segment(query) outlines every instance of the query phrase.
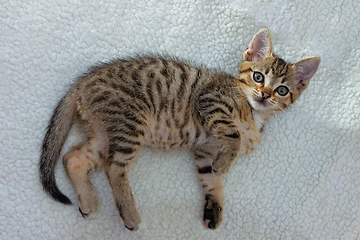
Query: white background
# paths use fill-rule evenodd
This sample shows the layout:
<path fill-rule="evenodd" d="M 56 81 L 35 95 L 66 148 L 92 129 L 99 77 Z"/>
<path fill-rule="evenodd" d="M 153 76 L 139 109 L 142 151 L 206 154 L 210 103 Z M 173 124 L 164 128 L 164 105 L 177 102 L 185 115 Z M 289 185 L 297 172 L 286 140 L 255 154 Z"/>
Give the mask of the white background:
<path fill-rule="evenodd" d="M 0 239 L 307 239 L 358 239 L 360 231 L 360 103 L 360 6 L 356 1 L 284 0 L 232 1 L 214 0 L 210 1 L 108 0 L 69 0 L 65 1 L 45 0 L 0 0 Z M 75 79 L 97 62 L 143 53 L 156 53 L 173 55 L 198 64 L 222 70 L 235 75 L 243 52 L 256 32 L 263 27 L 269 28 L 273 40 L 275 53 L 291 63 L 310 56 L 319 55 L 322 60 L 318 71 L 301 97 L 287 113 L 272 117 L 265 128 L 265 134 L 259 147 L 250 155 L 240 157 L 224 179 L 225 197 L 224 222 L 218 230 L 212 231 L 205 228 L 202 221 L 203 198 L 191 157 L 187 149 L 166 153 L 152 149 L 146 149 L 135 166 L 131 176 L 131 181 L 142 217 L 142 228 L 135 234 L 125 229 L 112 199 L 111 190 L 103 171 L 94 175 L 93 181 L 100 197 L 101 205 L 96 217 L 90 220 L 83 219 L 78 211 L 77 196 L 65 174 L 62 164 L 57 164 L 56 175 L 59 187 L 74 202 L 73 206 L 66 206 L 54 201 L 43 192 L 39 181 L 38 168 L 40 148 L 47 124 L 53 109 Z M 69 138 L 63 152 L 80 139 L 75 130 Z"/>

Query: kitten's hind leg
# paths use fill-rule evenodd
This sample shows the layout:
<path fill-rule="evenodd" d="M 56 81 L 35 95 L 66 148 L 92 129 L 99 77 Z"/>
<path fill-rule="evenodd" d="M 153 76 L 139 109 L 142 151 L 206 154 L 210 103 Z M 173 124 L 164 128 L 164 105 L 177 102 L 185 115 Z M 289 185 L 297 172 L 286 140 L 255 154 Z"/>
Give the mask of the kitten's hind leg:
<path fill-rule="evenodd" d="M 75 149 L 71 151 L 64 156 L 63 161 L 67 174 L 74 188 L 78 195 L 79 203 L 79 210 L 84 218 L 93 218 L 98 210 L 99 205 L 99 201 L 98 196 L 96 190 L 91 182 L 90 178 L 90 174 L 97 170 L 98 168 L 102 166 L 99 155 L 103 144 L 98 141 L 102 139 L 92 138 L 82 146 Z"/>
<path fill-rule="evenodd" d="M 203 190 L 205 199 L 203 221 L 204 219 L 205 226 L 211 229 L 216 229 L 221 224 L 223 217 L 224 196 L 223 191 L 223 186 L 221 178 L 213 172 L 212 166 L 214 158 L 216 157 L 218 151 L 214 147 L 208 146 L 196 146 L 192 148 L 195 159 L 195 163 L 198 171 L 200 183 Z"/>
<path fill-rule="evenodd" d="M 139 150 L 139 145 L 134 145 L 130 147 L 122 147 L 123 142 L 110 144 L 109 155 L 109 160 L 105 167 L 105 171 L 109 180 L 111 186 L 114 199 L 116 205 L 118 209 L 120 215 L 126 228 L 132 231 L 136 231 L 140 229 L 141 217 L 136 205 L 136 201 L 133 192 L 129 183 L 128 175 L 129 169 L 134 161 Z"/>

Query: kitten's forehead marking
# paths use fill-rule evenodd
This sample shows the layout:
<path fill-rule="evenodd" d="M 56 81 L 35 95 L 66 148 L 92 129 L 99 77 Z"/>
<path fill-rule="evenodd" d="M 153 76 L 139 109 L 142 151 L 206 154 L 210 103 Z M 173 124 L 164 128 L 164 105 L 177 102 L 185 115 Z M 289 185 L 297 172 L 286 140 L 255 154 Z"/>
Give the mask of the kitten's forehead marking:
<path fill-rule="evenodd" d="M 288 71 L 289 67 L 289 64 L 284 61 L 283 59 L 276 57 L 275 58 L 272 63 L 271 67 L 271 71 L 273 74 L 275 78 L 280 78 L 286 75 Z"/>
<path fill-rule="evenodd" d="M 288 75 L 289 68 L 289 64 L 284 61 L 283 59 L 273 56 L 272 58 L 268 59 L 268 65 L 267 63 L 264 67 L 265 79 L 264 85 L 273 88 L 285 83 L 288 81 L 287 75 Z"/>

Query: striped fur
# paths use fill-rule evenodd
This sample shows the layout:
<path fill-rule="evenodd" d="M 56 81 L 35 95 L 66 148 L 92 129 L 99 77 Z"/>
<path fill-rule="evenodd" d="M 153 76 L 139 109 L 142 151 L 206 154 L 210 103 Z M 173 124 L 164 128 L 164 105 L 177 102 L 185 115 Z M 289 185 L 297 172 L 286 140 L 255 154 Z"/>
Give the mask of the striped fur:
<path fill-rule="evenodd" d="M 143 57 L 127 60 L 119 60 L 96 67 L 77 81 L 56 108 L 50 122 L 44 139 L 40 164 L 40 177 L 45 190 L 56 200 L 66 204 L 72 203 L 57 187 L 54 175 L 54 168 L 73 121 L 78 121 L 89 139 L 65 155 L 63 161 L 69 178 L 78 194 L 81 214 L 87 218 L 94 217 L 99 205 L 97 193 L 90 180 L 90 174 L 100 168 L 104 169 L 111 185 L 115 202 L 126 229 L 139 230 L 141 219 L 128 179 L 129 170 L 144 145 L 165 149 L 184 147 L 191 148 L 199 175 L 199 179 L 204 192 L 204 223 L 210 229 L 218 228 L 222 220 L 224 198 L 221 176 L 226 173 L 239 154 L 249 153 L 259 142 L 265 120 L 275 112 L 283 110 L 293 103 L 307 86 L 308 82 L 316 70 L 319 62 L 318 58 L 310 58 L 295 64 L 289 64 L 272 54 L 272 47 L 269 32 L 263 28 L 255 36 L 245 53 L 240 67 L 238 76 L 234 77 L 227 74 L 198 67 L 174 59 L 158 57 Z M 280 97 L 279 93 L 283 93 L 289 90 L 286 95 Z M 256 83 L 254 76 L 258 78 Z"/>

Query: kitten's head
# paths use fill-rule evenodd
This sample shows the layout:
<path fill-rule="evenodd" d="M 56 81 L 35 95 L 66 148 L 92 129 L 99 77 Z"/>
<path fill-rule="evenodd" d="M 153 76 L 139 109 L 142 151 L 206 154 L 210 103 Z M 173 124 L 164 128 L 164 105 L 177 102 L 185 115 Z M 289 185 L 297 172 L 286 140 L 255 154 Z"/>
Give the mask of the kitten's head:
<path fill-rule="evenodd" d="M 320 62 L 320 57 L 310 57 L 293 64 L 286 63 L 284 60 L 273 55 L 272 50 L 272 44 L 269 32 L 265 27 L 255 35 L 249 46 L 245 51 L 243 55 L 243 60 L 240 66 L 239 72 L 237 77 L 240 89 L 246 97 L 252 108 L 265 113 L 271 114 L 277 111 L 282 111 L 295 101 L 306 88 L 317 69 Z"/>

